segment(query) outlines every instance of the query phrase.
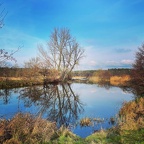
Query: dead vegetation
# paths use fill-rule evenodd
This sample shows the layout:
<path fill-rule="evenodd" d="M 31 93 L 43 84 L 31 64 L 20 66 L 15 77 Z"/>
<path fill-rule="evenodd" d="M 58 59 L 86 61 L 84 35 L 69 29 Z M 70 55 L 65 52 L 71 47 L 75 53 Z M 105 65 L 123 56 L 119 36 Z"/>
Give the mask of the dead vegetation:
<path fill-rule="evenodd" d="M 124 103 L 124 104 L 119 113 L 119 114 L 121 118 L 120 128 L 121 132 L 123 130 L 137 130 L 143 128 L 144 128 L 144 98 L 140 97 L 142 98 L 137 99 L 137 100 L 126 103 Z"/>
<path fill-rule="evenodd" d="M 111 76 L 108 78 L 107 79 L 99 77 L 100 76 L 91 76 L 89 77 L 89 81 L 93 83 L 108 82 L 111 84 L 109 85 L 118 86 L 123 86 L 127 85 L 127 82 L 129 82 L 131 78 L 130 79 L 130 75 L 123 75 L 121 76 Z"/>
<path fill-rule="evenodd" d="M 19 144 L 21 143 L 32 144 L 45 142 L 49 141 L 52 136 L 54 133 L 56 129 L 56 125 L 54 122 L 50 122 L 46 120 L 41 118 L 42 117 L 35 117 L 29 114 L 24 114 L 20 113 L 16 115 L 10 120 L 5 120 L 1 119 L 0 122 L 0 143 L 15 143 Z"/>
<path fill-rule="evenodd" d="M 110 77 L 110 84 L 113 85 L 117 86 L 122 85 L 124 86 L 124 84 L 125 86 L 127 82 L 131 80 L 129 79 L 131 79 L 129 75 L 124 75 L 122 76 L 114 76 Z"/>

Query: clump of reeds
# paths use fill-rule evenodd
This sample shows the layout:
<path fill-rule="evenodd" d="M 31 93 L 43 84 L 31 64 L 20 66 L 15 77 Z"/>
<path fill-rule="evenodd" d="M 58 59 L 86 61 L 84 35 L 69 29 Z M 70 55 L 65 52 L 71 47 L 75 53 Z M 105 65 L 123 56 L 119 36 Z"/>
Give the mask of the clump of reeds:
<path fill-rule="evenodd" d="M 56 132 L 55 130 L 55 134 L 54 134 L 52 139 L 55 139 L 61 137 L 71 137 L 71 138 L 76 136 L 76 135 L 72 133 L 69 129 L 64 126 L 61 126 Z"/>
<path fill-rule="evenodd" d="M 144 97 L 143 99 L 142 97 L 138 99 L 127 103 L 124 103 L 122 108 L 121 109 L 119 113 L 120 117 L 121 117 L 120 130 L 137 130 L 143 128 L 144 128 Z"/>
<path fill-rule="evenodd" d="M 93 117 L 95 118 L 86 117 L 84 118 L 82 118 L 79 123 L 81 127 L 92 126 L 96 125 L 94 124 L 99 124 L 104 122 L 104 118 L 99 118 Z"/>
<path fill-rule="evenodd" d="M 90 78 L 89 76 L 89 81 L 94 83 L 98 83 L 101 79 L 97 76 L 91 76 Z"/>
<path fill-rule="evenodd" d="M 54 133 L 56 129 L 56 124 L 52 122 L 46 121 L 48 120 L 43 119 L 39 116 L 40 117 L 35 117 L 29 114 L 24 114 L 20 113 L 16 115 L 10 120 L 0 120 L 0 143 L 31 143 L 29 144 L 37 143 L 48 142 Z"/>
<path fill-rule="evenodd" d="M 110 84 L 113 85 L 117 85 L 115 86 L 122 85 L 126 85 L 127 82 L 130 81 L 130 76 L 128 75 L 124 75 L 122 76 L 111 76 L 110 79 Z"/>
<path fill-rule="evenodd" d="M 86 126 L 91 126 L 92 124 L 92 120 L 90 118 L 86 117 L 84 119 L 83 117 L 80 121 L 80 125 L 81 127 Z"/>

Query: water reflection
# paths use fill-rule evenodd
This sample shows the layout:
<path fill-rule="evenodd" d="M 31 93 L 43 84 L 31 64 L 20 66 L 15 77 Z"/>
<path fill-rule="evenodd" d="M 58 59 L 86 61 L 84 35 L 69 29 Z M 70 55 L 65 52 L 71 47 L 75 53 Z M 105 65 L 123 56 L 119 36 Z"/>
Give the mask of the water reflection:
<path fill-rule="evenodd" d="M 51 121 L 56 121 L 59 126 L 63 125 L 68 126 L 72 124 L 72 126 L 76 124 L 76 128 L 72 129 L 74 133 L 82 137 L 86 137 L 94 131 L 98 130 L 102 128 L 110 128 L 114 121 L 111 117 L 115 117 L 124 100 L 125 101 L 128 101 L 132 99 L 131 97 L 132 95 L 127 93 L 123 93 L 121 89 L 117 87 L 112 87 L 108 84 L 104 85 L 104 83 L 99 84 L 95 84 L 73 83 L 74 84 L 54 85 L 51 84 L 43 86 L 35 86 L 22 88 L 12 89 L 6 89 L 0 90 L 0 118 L 3 117 L 10 118 L 14 116 L 18 112 L 26 113 L 29 112 L 36 115 L 41 114 L 45 118 Z M 81 127 L 80 121 L 84 118 L 90 118 L 90 122 L 92 122 L 92 126 L 87 126 Z"/>
<path fill-rule="evenodd" d="M 100 81 L 102 82 L 98 82 L 97 86 L 98 84 L 98 87 L 100 87 L 104 88 L 108 90 L 113 87 L 110 83 L 109 81 Z"/>
<path fill-rule="evenodd" d="M 132 93 L 133 94 L 135 98 L 144 97 L 144 89 L 143 84 L 138 84 L 133 82 L 132 84 L 131 80 L 127 85 L 128 86 L 120 86 L 120 87 L 124 93 L 125 92 Z M 111 82 L 108 82 L 102 81 L 98 83 L 98 87 L 102 87 L 108 90 L 113 87 L 110 83 Z"/>
<path fill-rule="evenodd" d="M 51 84 L 41 87 L 36 86 L 32 87 L 28 87 L 22 90 L 21 90 L 19 98 L 20 97 L 24 102 L 26 107 L 31 107 L 34 103 L 34 105 L 39 107 L 39 110 L 37 114 L 45 115 L 45 116 L 48 120 L 57 122 L 58 126 L 64 125 L 67 126 L 70 124 L 74 124 L 78 118 L 78 117 L 83 111 L 83 105 L 80 100 L 79 97 L 79 95 L 75 94 L 73 90 L 72 89 L 70 84 L 58 85 L 54 85 Z"/>
<path fill-rule="evenodd" d="M 3 100 L 3 104 L 8 104 L 11 97 L 11 94 L 13 90 L 7 89 L 1 89 L 0 92 L 0 98 L 4 99 Z"/>
<path fill-rule="evenodd" d="M 134 85 L 133 83 L 133 85 L 122 87 L 121 87 L 124 92 L 134 93 L 133 94 L 135 99 L 136 98 L 144 97 L 144 87 L 140 87 L 139 85 Z"/>

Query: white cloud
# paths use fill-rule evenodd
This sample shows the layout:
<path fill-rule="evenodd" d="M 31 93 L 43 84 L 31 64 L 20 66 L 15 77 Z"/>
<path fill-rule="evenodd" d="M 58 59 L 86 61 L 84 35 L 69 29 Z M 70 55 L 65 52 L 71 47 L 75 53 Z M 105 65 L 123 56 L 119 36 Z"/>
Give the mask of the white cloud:
<path fill-rule="evenodd" d="M 91 60 L 90 63 L 91 66 L 96 66 L 97 64 L 98 63 L 94 60 Z"/>
<path fill-rule="evenodd" d="M 126 59 L 128 60 L 125 59 L 121 61 L 122 64 L 126 64 L 131 65 L 133 62 L 133 60 Z"/>
<path fill-rule="evenodd" d="M 99 69 L 116 68 L 130 68 L 133 62 L 134 56 L 134 49 L 130 49 L 128 53 L 128 51 L 119 53 L 116 53 L 114 47 L 110 47 L 92 46 L 86 46 L 85 49 L 85 53 L 86 57 L 85 58 L 81 60 L 79 67 L 77 67 L 79 70 L 84 69 Z M 124 47 L 120 48 L 123 49 L 127 49 Z"/>

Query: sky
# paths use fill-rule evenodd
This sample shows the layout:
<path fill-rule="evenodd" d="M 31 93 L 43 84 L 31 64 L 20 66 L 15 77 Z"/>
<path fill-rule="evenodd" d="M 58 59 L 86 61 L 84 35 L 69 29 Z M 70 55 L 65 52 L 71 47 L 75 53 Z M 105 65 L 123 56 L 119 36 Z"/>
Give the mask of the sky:
<path fill-rule="evenodd" d="M 2 29 L 0 29 L 0 48 L 6 49 L 8 51 L 15 51 L 19 47 L 21 47 L 19 51 L 13 55 L 17 59 L 17 63 L 19 66 L 23 66 L 25 62 L 34 57 L 38 56 L 37 44 L 45 44 L 49 39 L 50 35 L 54 28 L 66 28 L 70 29 L 71 35 L 76 38 L 76 39 L 82 48 L 85 49 L 84 57 L 76 68 L 78 70 L 100 69 L 119 68 L 131 68 L 131 66 L 134 61 L 136 50 L 141 46 L 144 41 L 144 0 L 4 0 L 0 0 L 3 3 L 0 7 L 0 12 L 4 9 L 7 14 L 4 21 L 4 25 Z"/>

